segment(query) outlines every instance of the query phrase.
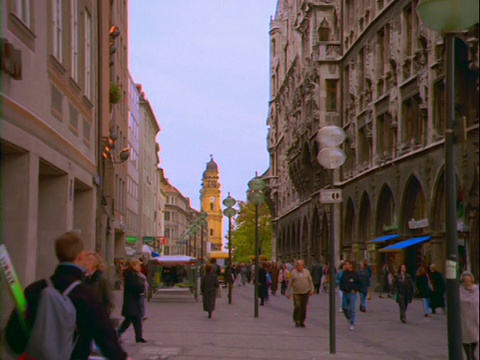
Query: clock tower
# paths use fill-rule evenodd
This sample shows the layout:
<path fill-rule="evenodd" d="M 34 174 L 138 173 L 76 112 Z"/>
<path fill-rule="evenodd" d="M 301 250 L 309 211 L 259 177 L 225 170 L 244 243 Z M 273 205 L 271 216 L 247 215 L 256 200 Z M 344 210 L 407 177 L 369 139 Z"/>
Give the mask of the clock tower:
<path fill-rule="evenodd" d="M 211 251 L 223 251 L 223 215 L 221 205 L 221 193 L 219 179 L 219 171 L 218 166 L 213 159 L 213 155 L 207 164 L 206 169 L 203 174 L 202 183 L 202 188 L 200 192 L 201 211 L 207 213 L 209 241 L 211 245 Z"/>

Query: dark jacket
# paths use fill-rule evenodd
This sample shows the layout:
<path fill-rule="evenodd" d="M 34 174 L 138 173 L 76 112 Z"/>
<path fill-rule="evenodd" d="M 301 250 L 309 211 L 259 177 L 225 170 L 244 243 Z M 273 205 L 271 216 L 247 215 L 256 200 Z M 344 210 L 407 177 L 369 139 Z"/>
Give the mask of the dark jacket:
<path fill-rule="evenodd" d="M 352 291 L 361 291 L 362 289 L 362 285 L 360 277 L 357 271 L 350 271 L 344 270 L 340 278 L 339 283 L 340 290 L 344 292 L 348 293 Z"/>
<path fill-rule="evenodd" d="M 135 270 L 131 269 L 127 269 L 124 273 L 124 286 L 123 299 L 122 316 L 132 316 L 141 317 L 142 313 L 142 300 L 141 295 L 145 295 L 145 281 Z"/>
<path fill-rule="evenodd" d="M 393 291 L 395 296 L 397 297 L 396 300 L 399 304 L 401 302 L 401 298 L 404 298 L 406 305 L 412 301 L 414 293 L 414 285 L 413 280 L 409 273 L 406 273 L 403 279 L 399 273 L 396 277 L 393 282 Z"/>
<path fill-rule="evenodd" d="M 267 275 L 267 271 L 265 268 L 261 267 L 258 272 L 258 297 L 261 299 L 267 299 L 268 297 L 268 290 Z"/>
<path fill-rule="evenodd" d="M 321 279 L 323 275 L 323 269 L 321 265 L 320 264 L 317 264 L 313 265 L 311 273 L 314 285 L 315 284 L 319 284 L 321 283 Z"/>
<path fill-rule="evenodd" d="M 416 277 L 416 281 L 417 295 L 420 298 L 430 298 L 431 292 L 431 291 L 428 285 L 428 280 L 427 275 L 421 275 Z"/>
<path fill-rule="evenodd" d="M 216 291 L 219 286 L 218 279 L 217 275 L 211 272 L 202 277 L 201 284 L 201 291 L 203 303 L 203 307 L 204 311 L 211 312 L 215 310 Z"/>
<path fill-rule="evenodd" d="M 69 295 L 75 307 L 77 314 L 77 324 L 79 337 L 72 355 L 71 360 L 84 360 L 88 359 L 90 352 L 92 338 L 106 358 L 123 360 L 127 358 L 127 354 L 118 343 L 117 336 L 104 307 L 103 307 L 94 291 L 87 285 L 82 283 L 73 289 Z M 7 324 L 6 335 L 9 344 L 14 344 L 13 351 L 19 354 L 23 352 L 26 346 L 28 340 L 21 327 L 16 311 L 14 309 Z M 58 265 L 51 279 L 54 285 L 59 291 L 63 291 L 74 281 L 83 279 L 83 271 L 79 268 L 69 265 Z M 28 303 L 27 318 L 27 322 L 31 327 L 35 319 L 41 292 L 47 285 L 45 280 L 40 280 L 28 286 L 24 292 Z"/>
<path fill-rule="evenodd" d="M 445 307 L 445 302 L 446 282 L 443 274 L 437 271 L 433 271 L 431 275 L 431 279 L 432 285 L 434 289 L 431 295 L 431 308 L 441 307 Z"/>
<path fill-rule="evenodd" d="M 97 294 L 101 302 L 104 306 L 108 314 L 111 314 L 114 308 L 114 304 L 113 295 L 111 287 L 101 271 L 97 270 L 90 276 L 85 276 L 85 282 L 92 287 Z"/>
<path fill-rule="evenodd" d="M 371 275 L 367 269 L 362 270 L 362 269 L 358 271 L 362 287 L 361 288 L 360 292 L 367 292 L 371 284 L 371 279 L 370 281 Z"/>

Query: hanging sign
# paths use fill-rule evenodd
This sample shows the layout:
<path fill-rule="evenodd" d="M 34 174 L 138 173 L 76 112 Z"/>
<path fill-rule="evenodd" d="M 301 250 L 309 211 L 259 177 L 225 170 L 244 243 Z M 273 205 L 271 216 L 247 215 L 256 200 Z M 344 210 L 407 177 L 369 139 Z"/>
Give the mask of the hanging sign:
<path fill-rule="evenodd" d="M 340 203 L 343 201 L 342 194 L 342 190 L 340 189 L 326 189 L 320 191 L 320 203 Z"/>

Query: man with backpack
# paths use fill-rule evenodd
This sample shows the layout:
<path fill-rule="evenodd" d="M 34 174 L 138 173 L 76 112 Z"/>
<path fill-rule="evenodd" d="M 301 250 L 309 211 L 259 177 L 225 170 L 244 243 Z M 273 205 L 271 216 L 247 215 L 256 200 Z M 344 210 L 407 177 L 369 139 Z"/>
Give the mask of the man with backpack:
<path fill-rule="evenodd" d="M 69 232 L 59 237 L 55 242 L 55 251 L 59 263 L 53 275 L 47 279 L 40 280 L 28 286 L 24 291 L 28 304 L 28 308 L 26 317 L 27 329 L 23 329 L 17 313 L 13 311 L 9 319 L 6 330 L 6 337 L 7 343 L 13 352 L 19 355 L 23 354 L 25 359 L 52 360 L 87 360 L 90 353 L 92 339 L 106 358 L 122 360 L 128 359 L 127 354 L 119 344 L 116 333 L 104 308 L 94 291 L 87 285 L 82 283 L 86 258 L 83 241 L 77 234 Z"/>

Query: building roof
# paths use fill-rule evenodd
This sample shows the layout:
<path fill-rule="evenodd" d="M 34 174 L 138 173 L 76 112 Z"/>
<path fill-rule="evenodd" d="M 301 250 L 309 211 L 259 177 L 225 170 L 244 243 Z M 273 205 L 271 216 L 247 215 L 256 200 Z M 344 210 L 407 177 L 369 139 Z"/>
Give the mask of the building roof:
<path fill-rule="evenodd" d="M 211 157 L 210 161 L 207 164 L 206 170 L 215 171 L 219 172 L 218 171 L 218 167 L 217 163 L 213 160 L 213 155 L 210 155 Z"/>

